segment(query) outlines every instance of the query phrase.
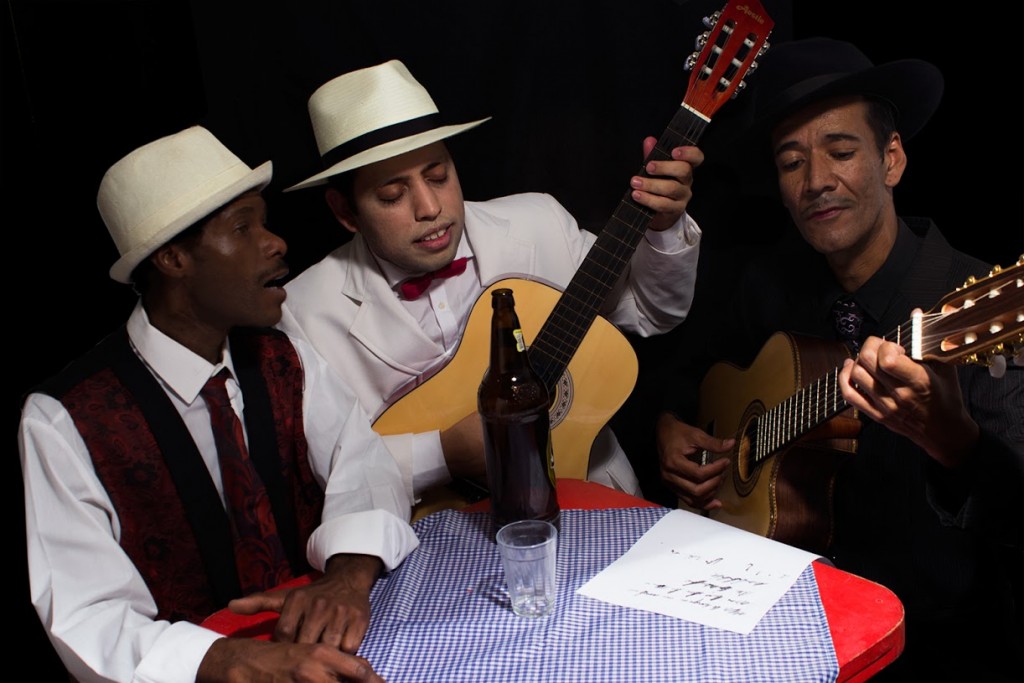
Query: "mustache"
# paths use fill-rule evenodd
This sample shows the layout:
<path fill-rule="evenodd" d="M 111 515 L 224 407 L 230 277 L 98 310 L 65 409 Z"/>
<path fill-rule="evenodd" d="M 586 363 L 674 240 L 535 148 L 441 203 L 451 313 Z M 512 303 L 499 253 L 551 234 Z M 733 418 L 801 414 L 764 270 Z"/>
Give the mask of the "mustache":
<path fill-rule="evenodd" d="M 852 204 L 847 200 L 837 197 L 823 196 L 816 199 L 802 208 L 801 213 L 804 217 L 831 210 L 849 208 Z"/>

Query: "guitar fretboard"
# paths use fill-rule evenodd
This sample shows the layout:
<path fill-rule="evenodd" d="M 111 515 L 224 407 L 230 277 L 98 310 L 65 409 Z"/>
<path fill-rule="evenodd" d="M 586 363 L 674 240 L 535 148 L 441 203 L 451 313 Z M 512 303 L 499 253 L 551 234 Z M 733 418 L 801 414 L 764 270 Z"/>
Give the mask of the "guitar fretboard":
<path fill-rule="evenodd" d="M 797 439 L 849 407 L 849 403 L 843 398 L 838 383 L 839 367 L 809 384 L 759 417 L 755 425 L 756 434 L 753 458 L 755 465 L 767 459 Z"/>
<path fill-rule="evenodd" d="M 653 212 L 632 199 L 630 191 L 624 196 L 532 343 L 528 352 L 530 361 L 553 397 L 559 380 L 615 285 L 624 271 L 653 216 Z M 678 111 L 641 168 L 650 160 L 668 160 L 673 147 L 697 144 L 709 120 L 684 104 Z M 641 170 L 638 175 L 649 175 Z"/>
<path fill-rule="evenodd" d="M 755 436 L 753 452 L 754 465 L 764 461 L 836 415 L 851 406 L 843 397 L 837 381 L 841 367 L 836 367 L 825 375 L 816 379 L 759 417 L 754 424 Z M 897 342 L 909 352 L 915 336 L 912 332 L 912 321 L 908 321 L 884 337 L 886 341 Z"/>

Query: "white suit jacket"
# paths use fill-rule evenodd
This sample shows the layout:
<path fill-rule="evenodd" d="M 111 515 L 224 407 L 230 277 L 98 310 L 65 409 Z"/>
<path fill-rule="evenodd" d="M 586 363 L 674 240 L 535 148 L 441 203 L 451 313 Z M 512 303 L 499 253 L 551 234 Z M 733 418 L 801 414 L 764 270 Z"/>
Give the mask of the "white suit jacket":
<path fill-rule="evenodd" d="M 360 234 L 288 282 L 284 316 L 279 326 L 291 335 L 308 340 L 347 381 L 374 420 L 398 397 L 448 362 L 445 350 L 426 335 L 387 282 Z M 481 202 L 466 202 L 465 236 L 476 260 L 481 295 L 491 283 L 509 276 L 537 280 L 563 291 L 597 238 L 592 232 L 580 230 L 574 219 L 551 195 L 528 193 Z M 620 329 L 643 336 L 666 332 L 684 319 L 692 302 L 701 230 L 687 215 L 664 239 L 679 239 L 674 250 L 659 251 L 643 238 L 620 282 L 609 296 L 603 315 Z M 385 439 L 405 472 L 411 465 L 401 439 Z"/>

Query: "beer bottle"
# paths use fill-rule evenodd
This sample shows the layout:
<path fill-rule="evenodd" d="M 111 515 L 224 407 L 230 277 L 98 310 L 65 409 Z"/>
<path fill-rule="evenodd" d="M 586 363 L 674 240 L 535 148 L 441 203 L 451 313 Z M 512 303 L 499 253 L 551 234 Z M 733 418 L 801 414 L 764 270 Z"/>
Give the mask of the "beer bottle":
<path fill-rule="evenodd" d="M 492 309 L 490 361 L 478 391 L 478 410 L 482 420 L 485 449 L 485 463 L 495 532 L 505 524 L 522 519 L 541 519 L 560 526 L 560 511 L 556 494 L 553 456 L 550 437 L 549 396 L 546 387 L 530 366 L 511 288 L 499 288 L 492 291 Z"/>

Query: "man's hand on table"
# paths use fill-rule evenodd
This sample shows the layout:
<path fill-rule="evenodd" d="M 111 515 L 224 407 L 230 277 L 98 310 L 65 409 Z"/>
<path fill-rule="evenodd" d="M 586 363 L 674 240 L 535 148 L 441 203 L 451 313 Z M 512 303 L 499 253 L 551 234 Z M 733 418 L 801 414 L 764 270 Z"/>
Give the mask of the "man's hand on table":
<path fill-rule="evenodd" d="M 285 643 L 321 643 L 335 647 L 346 653 L 355 653 L 367 632 L 370 614 L 369 593 L 382 568 L 382 561 L 375 556 L 342 554 L 333 556 L 328 562 L 323 576 L 307 585 L 289 589 L 257 593 L 231 601 L 228 606 L 231 611 L 240 614 L 254 614 L 264 611 L 276 611 L 280 614 L 272 637 L 274 641 Z"/>
<path fill-rule="evenodd" d="M 225 681 L 273 681 L 289 682 L 346 681 L 362 683 L 384 683 L 365 659 L 323 644 L 281 643 L 245 638 L 220 638 L 213 643 L 201 662 L 196 678 L 197 683 L 215 683 Z"/>

